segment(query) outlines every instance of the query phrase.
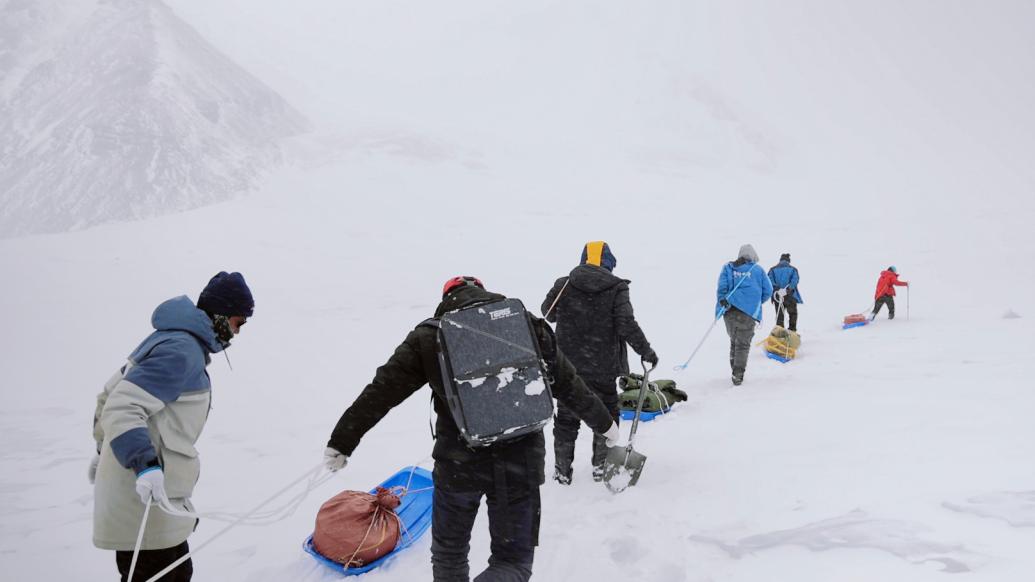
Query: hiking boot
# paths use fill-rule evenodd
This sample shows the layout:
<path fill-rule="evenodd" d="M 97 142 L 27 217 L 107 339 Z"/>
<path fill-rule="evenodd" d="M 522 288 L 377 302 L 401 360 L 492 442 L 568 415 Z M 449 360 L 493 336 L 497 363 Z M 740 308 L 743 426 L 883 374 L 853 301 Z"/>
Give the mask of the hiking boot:
<path fill-rule="evenodd" d="M 570 469 L 566 474 L 559 469 L 555 468 L 555 472 L 552 478 L 561 485 L 570 485 L 572 482 L 572 475 Z"/>
<path fill-rule="evenodd" d="M 743 376 L 741 375 L 733 375 L 732 378 L 732 382 L 734 386 L 739 386 L 742 384 L 743 380 Z"/>
<path fill-rule="evenodd" d="M 595 482 L 599 482 L 603 480 L 605 472 L 604 464 L 593 466 L 592 477 Z"/>

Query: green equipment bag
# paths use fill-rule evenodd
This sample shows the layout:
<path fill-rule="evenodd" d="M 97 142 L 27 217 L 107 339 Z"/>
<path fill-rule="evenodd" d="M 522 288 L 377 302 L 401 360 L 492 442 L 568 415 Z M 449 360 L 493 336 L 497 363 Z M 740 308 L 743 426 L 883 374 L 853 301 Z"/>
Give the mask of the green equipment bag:
<path fill-rule="evenodd" d="M 666 410 L 674 404 L 688 399 L 687 393 L 678 389 L 675 381 L 666 379 L 650 380 L 650 387 L 644 401 L 642 411 L 653 412 L 661 410 Z M 629 374 L 618 378 L 618 385 L 623 390 L 620 396 L 619 405 L 622 410 L 635 410 L 636 408 L 642 383 L 642 375 L 636 374 Z"/>

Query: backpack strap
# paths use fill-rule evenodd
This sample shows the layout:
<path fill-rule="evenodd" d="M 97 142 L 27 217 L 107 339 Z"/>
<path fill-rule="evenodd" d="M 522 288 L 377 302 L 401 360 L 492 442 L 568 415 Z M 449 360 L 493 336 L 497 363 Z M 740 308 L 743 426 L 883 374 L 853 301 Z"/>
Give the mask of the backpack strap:
<path fill-rule="evenodd" d="M 432 391 L 429 403 L 429 416 L 428 420 L 430 433 L 433 440 L 437 440 L 437 435 L 434 428 L 433 420 L 432 420 L 434 413 L 434 391 Z M 427 326 L 437 329 L 441 329 L 441 321 L 436 318 L 428 318 L 420 323 L 417 327 Z"/>

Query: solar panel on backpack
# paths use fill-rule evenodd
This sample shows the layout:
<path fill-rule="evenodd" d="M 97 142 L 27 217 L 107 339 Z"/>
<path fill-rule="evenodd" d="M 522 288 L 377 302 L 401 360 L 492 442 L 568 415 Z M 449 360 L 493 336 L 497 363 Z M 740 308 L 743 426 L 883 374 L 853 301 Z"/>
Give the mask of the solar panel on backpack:
<path fill-rule="evenodd" d="M 553 415 L 553 401 L 542 358 L 528 314 L 520 301 L 512 298 L 473 306 L 445 314 L 440 318 L 438 326 L 439 357 L 448 404 L 453 417 L 464 439 L 470 446 L 482 446 L 524 435 L 541 429 Z"/>

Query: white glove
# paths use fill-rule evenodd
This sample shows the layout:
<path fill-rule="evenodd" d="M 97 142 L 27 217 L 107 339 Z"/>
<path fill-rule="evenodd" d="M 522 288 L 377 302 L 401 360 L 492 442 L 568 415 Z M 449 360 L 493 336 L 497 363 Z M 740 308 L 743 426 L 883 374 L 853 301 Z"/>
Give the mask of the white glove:
<path fill-rule="evenodd" d="M 786 297 L 787 293 L 787 289 L 786 288 L 782 288 L 777 291 L 777 295 L 781 297 L 781 298 Z"/>
<path fill-rule="evenodd" d="M 95 483 L 97 470 L 100 458 L 100 453 L 94 456 L 90 462 L 88 470 L 88 477 L 90 485 Z"/>
<path fill-rule="evenodd" d="M 335 472 L 345 467 L 348 461 L 348 456 L 331 447 L 326 447 L 324 454 L 324 464 L 327 469 L 332 472 Z"/>
<path fill-rule="evenodd" d="M 150 467 L 137 475 L 136 486 L 136 490 L 143 504 L 147 504 L 151 498 L 155 501 L 168 500 L 164 485 L 164 473 L 160 467 Z"/>
<path fill-rule="evenodd" d="M 613 447 L 617 444 L 619 437 L 619 428 L 616 423 L 612 423 L 611 427 L 606 431 L 603 435 L 605 439 L 605 445 L 608 447 Z"/>

